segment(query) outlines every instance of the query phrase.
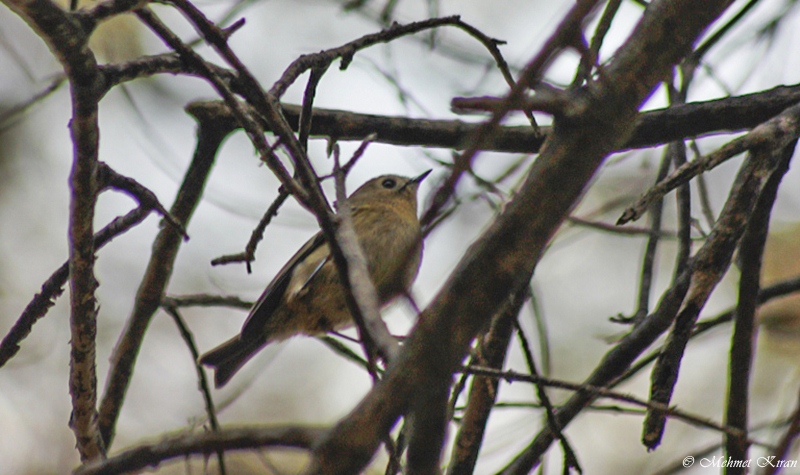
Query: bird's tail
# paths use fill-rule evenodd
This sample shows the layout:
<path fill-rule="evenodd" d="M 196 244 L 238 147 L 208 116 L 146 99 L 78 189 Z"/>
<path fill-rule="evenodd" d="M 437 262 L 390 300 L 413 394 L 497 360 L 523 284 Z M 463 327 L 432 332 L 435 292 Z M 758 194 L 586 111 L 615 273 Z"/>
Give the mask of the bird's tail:
<path fill-rule="evenodd" d="M 224 386 L 243 365 L 257 353 L 259 349 L 267 343 L 267 339 L 247 340 L 242 338 L 241 335 L 237 335 L 201 356 L 199 362 L 204 365 L 214 368 L 215 372 L 215 387 L 220 388 Z"/>

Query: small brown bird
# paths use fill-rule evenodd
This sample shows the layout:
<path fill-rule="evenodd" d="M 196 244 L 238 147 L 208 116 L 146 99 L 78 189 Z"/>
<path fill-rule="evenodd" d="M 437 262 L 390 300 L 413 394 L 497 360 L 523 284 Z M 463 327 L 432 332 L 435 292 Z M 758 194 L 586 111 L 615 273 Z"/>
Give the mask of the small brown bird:
<path fill-rule="evenodd" d="M 344 290 L 324 237 L 321 232 L 313 237 L 284 265 L 253 306 L 240 334 L 200 357 L 200 363 L 215 368 L 215 384 L 217 388 L 224 386 L 239 369 L 263 347 L 271 342 L 280 341 L 299 334 L 314 335 L 344 328 L 354 323 L 346 304 Z M 430 170 L 414 178 L 386 175 L 369 180 L 354 192 L 346 201 L 352 211 L 352 222 L 367 263 L 369 273 L 375 287 L 380 304 L 384 305 L 407 291 L 418 274 L 423 248 L 421 228 L 417 215 L 417 192 L 419 184 L 431 171 Z"/>

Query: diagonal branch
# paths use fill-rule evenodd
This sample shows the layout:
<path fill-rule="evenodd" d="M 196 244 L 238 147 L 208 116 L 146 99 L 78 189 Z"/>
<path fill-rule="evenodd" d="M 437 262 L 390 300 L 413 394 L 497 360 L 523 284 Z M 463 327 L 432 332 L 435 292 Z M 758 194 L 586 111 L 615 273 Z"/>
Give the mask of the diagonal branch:
<path fill-rule="evenodd" d="M 338 208 L 335 218 L 338 224 L 334 231 L 335 245 L 329 247 L 340 274 L 346 290 L 345 295 L 348 307 L 356 323 L 372 371 L 375 367 L 373 360 L 374 349 L 388 362 L 395 358 L 399 349 L 397 341 L 389 332 L 380 315 L 380 307 L 374 283 L 370 279 L 366 260 L 354 228 L 351 209 L 347 202 L 344 183 L 345 179 L 345 172 L 339 165 L 338 153 L 335 153 L 334 171 L 336 184 L 336 197 Z"/>
<path fill-rule="evenodd" d="M 189 64 L 191 68 L 208 81 L 231 109 L 236 119 L 236 124 L 243 128 L 264 162 L 293 196 L 301 203 L 307 205 L 308 201 L 308 193 L 290 175 L 264 137 L 264 131 L 258 122 L 253 119 L 236 99 L 225 77 L 218 75 L 219 68 L 213 66 L 201 58 L 199 54 L 189 47 L 154 14 L 147 7 L 136 11 L 137 16 L 169 46 L 177 52 L 182 60 Z M 233 130 L 223 123 L 219 122 L 214 119 L 216 124 L 225 126 L 226 134 Z M 208 117 L 206 113 L 202 116 Z"/>
<path fill-rule="evenodd" d="M 42 285 L 40 293 L 36 294 L 26 307 L 9 332 L 0 343 L 0 368 L 20 350 L 19 344 L 30 334 L 33 326 L 40 318 L 44 317 L 47 312 L 54 304 L 54 300 L 60 296 L 63 291 L 63 287 L 67 282 L 69 274 L 69 261 L 60 266 Z M 149 215 L 152 210 L 139 207 L 122 216 L 118 217 L 94 235 L 94 247 L 97 251 L 117 236 L 122 234 L 140 223 Z"/>
<path fill-rule="evenodd" d="M 483 439 L 489 415 L 496 402 L 500 379 L 475 375 L 472 380 L 468 400 L 454 444 L 454 449 L 447 472 L 450 475 L 473 473 Z M 518 298 L 518 302 L 508 306 L 507 310 L 494 318 L 490 328 L 480 340 L 477 352 L 477 361 L 481 366 L 498 370 L 502 369 L 518 315 L 525 298 Z"/>
<path fill-rule="evenodd" d="M 186 241 L 188 236 L 175 217 L 170 214 L 164 207 L 153 192 L 133 179 L 122 175 L 115 171 L 104 162 L 98 162 L 97 178 L 99 187 L 101 191 L 106 188 L 113 188 L 126 193 L 138 202 L 140 207 L 150 210 L 155 210 L 164 217 L 165 221 L 169 224 L 176 227 Z"/>
<path fill-rule="evenodd" d="M 151 318 L 158 309 L 170 279 L 182 236 L 174 227 L 168 226 L 161 229 L 154 243 L 150 261 L 137 293 L 133 309 L 118 343 L 113 352 L 105 392 L 100 405 L 99 418 L 100 429 L 106 446 L 110 446 L 113 440 L 115 428 L 143 339 Z M 170 212 L 185 229 L 201 197 L 215 158 L 218 148 L 230 130 L 201 115 L 196 117 L 198 121 L 198 140 L 194 156 L 173 204 Z"/>
<path fill-rule="evenodd" d="M 570 10 L 551 36 L 546 41 L 540 50 L 527 64 L 522 74 L 522 78 L 514 85 L 504 99 L 501 107 L 494 111 L 490 119 L 479 125 L 475 132 L 469 136 L 464 152 L 458 156 L 449 176 L 443 180 L 430 199 L 430 203 L 421 220 L 424 228 L 435 220 L 448 203 L 462 174 L 471 167 L 472 162 L 480 150 L 491 141 L 504 118 L 526 94 L 528 90 L 537 84 L 546 67 L 557 54 L 570 46 L 582 27 L 584 20 L 590 15 L 599 0 L 579 0 Z"/>
<path fill-rule="evenodd" d="M 666 178 L 654 186 L 625 211 L 619 219 L 617 224 L 622 224 L 638 219 L 652 202 L 661 198 L 667 193 L 701 173 L 715 167 L 731 158 L 749 150 L 760 147 L 777 147 L 781 148 L 786 145 L 796 137 L 800 112 L 800 103 L 784 110 L 779 114 L 769 120 L 758 125 L 746 135 L 734 140 L 707 156 L 688 162 L 676 170 Z"/>
<path fill-rule="evenodd" d="M 748 460 L 748 444 L 747 440 L 749 400 L 752 361 L 754 356 L 756 331 L 755 324 L 761 273 L 762 258 L 769 228 L 769 221 L 780 183 L 788 169 L 796 145 L 796 141 L 782 150 L 778 167 L 769 178 L 749 220 L 739 246 L 739 251 L 741 272 L 738 302 L 734 318 L 734 329 L 731 341 L 729 365 L 728 394 L 726 413 L 726 424 L 743 430 L 743 437 L 726 437 L 725 449 L 728 456 L 735 460 Z M 744 467 L 732 467 L 727 471 L 731 475 L 745 473 Z"/>
<path fill-rule="evenodd" d="M 651 400 L 668 405 L 676 382 L 683 354 L 695 323 L 708 298 L 729 267 L 735 249 L 756 204 L 754 197 L 759 197 L 767 181 L 780 162 L 784 147 L 777 150 L 764 147 L 754 151 L 741 168 L 732 188 L 728 199 L 706 244 L 693 259 L 687 270 L 690 280 L 687 295 L 677 316 L 672 330 L 652 372 Z M 649 449 L 655 448 L 660 442 L 666 420 L 655 411 L 650 411 L 644 425 L 643 441 Z"/>

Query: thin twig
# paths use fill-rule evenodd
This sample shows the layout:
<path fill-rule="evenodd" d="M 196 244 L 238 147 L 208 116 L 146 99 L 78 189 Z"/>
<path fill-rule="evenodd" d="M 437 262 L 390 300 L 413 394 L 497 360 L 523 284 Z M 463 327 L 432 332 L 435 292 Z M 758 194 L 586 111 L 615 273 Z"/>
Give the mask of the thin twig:
<path fill-rule="evenodd" d="M 405 25 L 395 24 L 380 32 L 364 36 L 339 47 L 326 50 L 318 53 L 303 55 L 296 59 L 284 72 L 281 77 L 270 90 L 270 94 L 276 97 L 282 97 L 288 88 L 292 84 L 306 71 L 314 67 L 326 67 L 336 60 L 341 59 L 340 69 L 344 70 L 348 67 L 357 52 L 380 43 L 387 43 L 401 37 L 445 26 L 451 26 L 461 29 L 482 43 L 492 55 L 505 79 L 509 84 L 513 84 L 513 78 L 504 59 L 497 46 L 501 41 L 490 38 L 471 25 L 461 21 L 459 16 L 450 16 L 439 18 L 433 18 Z"/>
<path fill-rule="evenodd" d="M 576 32 L 581 30 L 581 24 L 594 8 L 599 0 L 582 0 L 575 4 L 535 56 L 528 63 L 519 80 L 503 100 L 497 110 L 493 111 L 492 117 L 478 126 L 475 132 L 470 137 L 464 152 L 458 156 L 449 176 L 441 182 L 430 200 L 421 220 L 423 226 L 430 224 L 442 212 L 454 193 L 456 185 L 464 171 L 470 168 L 472 161 L 480 150 L 492 140 L 500 123 L 524 96 L 528 90 L 537 84 L 545 68 L 558 52 L 569 47 Z"/>
<path fill-rule="evenodd" d="M 26 307 L 9 332 L 0 343 L 0 368 L 20 350 L 20 344 L 30 333 L 34 324 L 41 318 L 45 316 L 47 312 L 54 304 L 55 299 L 60 296 L 67 281 L 69 273 L 68 261 L 61 266 L 42 284 L 40 293 L 36 294 Z M 113 239 L 140 223 L 148 216 L 151 210 L 139 207 L 120 217 L 118 217 L 94 235 L 94 247 L 97 251 Z"/>
<path fill-rule="evenodd" d="M 55 92 L 66 82 L 67 76 L 63 74 L 59 74 L 42 90 L 23 102 L 5 109 L 0 116 L 0 134 L 4 133 L 17 123 L 22 116 Z"/>
<path fill-rule="evenodd" d="M 623 236 L 631 236 L 635 237 L 646 236 L 653 236 L 654 234 L 659 238 L 668 238 L 675 239 L 676 237 L 674 233 L 663 231 L 658 229 L 654 232 L 653 228 L 645 228 L 630 226 L 623 227 L 618 225 L 585 219 L 577 216 L 568 216 L 567 221 L 573 224 Z"/>
<path fill-rule="evenodd" d="M 255 253 L 258 243 L 263 239 L 266 228 L 274 217 L 277 216 L 279 210 L 289 196 L 284 187 L 280 187 L 278 191 L 278 195 L 265 212 L 258 224 L 252 232 L 244 252 L 219 257 L 212 260 L 210 265 L 214 266 L 238 262 L 245 262 L 248 273 L 252 273 L 251 262 L 255 260 Z"/>
<path fill-rule="evenodd" d="M 202 394 L 209 423 L 213 432 L 220 432 L 220 427 L 216 416 L 216 412 L 205 372 L 202 367 L 198 362 L 200 356 L 194 341 L 194 337 L 182 318 L 176 307 L 161 305 L 172 318 L 179 330 L 181 336 L 189 349 L 198 379 L 198 388 Z M 227 473 L 224 459 L 224 450 L 218 449 L 216 452 L 220 469 L 220 475 L 224 475 Z"/>
<path fill-rule="evenodd" d="M 293 196 L 301 203 L 307 203 L 308 199 L 306 191 L 291 177 L 264 137 L 264 130 L 260 125 L 235 97 L 225 79 L 218 74 L 217 68 L 212 67 L 182 41 L 146 7 L 136 11 L 137 16 L 167 44 L 178 53 L 181 58 L 208 80 L 229 107 L 237 121 L 239 126 L 243 127 L 249 138 L 259 153 L 262 160 L 270 169 Z M 221 38 L 224 43 L 226 37 L 221 32 L 217 32 L 217 36 Z"/>
<path fill-rule="evenodd" d="M 308 140 L 310 133 L 313 116 L 313 103 L 317 87 L 328 67 L 328 64 L 323 66 L 312 68 L 306 87 L 304 94 L 301 112 L 297 128 L 298 134 L 298 140 L 302 148 L 307 151 Z"/>
<path fill-rule="evenodd" d="M 773 299 L 785 296 L 800 291 L 800 276 L 797 276 L 771 285 L 760 290 L 757 302 L 759 306 Z M 696 324 L 694 329 L 690 338 L 695 338 L 722 324 L 733 322 L 734 311 L 730 310 L 720 314 L 716 317 L 700 321 Z M 616 386 L 629 379 L 638 373 L 648 365 L 657 359 L 663 348 L 656 348 L 654 351 L 641 358 L 613 382 L 612 386 Z"/>
<path fill-rule="evenodd" d="M 163 216 L 167 223 L 175 227 L 182 235 L 187 242 L 189 238 L 185 230 L 175 217 L 162 205 L 155 194 L 150 190 L 133 179 L 119 174 L 103 162 L 98 162 L 97 178 L 100 189 L 108 187 L 124 192 L 133 198 L 145 209 L 150 209 L 156 211 Z"/>
<path fill-rule="evenodd" d="M 538 399 L 545 410 L 546 422 L 551 431 L 555 434 L 559 441 L 564 454 L 564 463 L 563 472 L 568 473 L 575 469 L 578 473 L 582 473 L 582 469 L 573 448 L 562 431 L 562 429 L 555 415 L 554 408 L 542 384 L 534 383 Z M 517 318 L 515 322 L 516 331 L 530 375 L 536 378 L 540 377 L 537 369 L 533 355 L 523 330 Z"/>
<path fill-rule="evenodd" d="M 650 224 L 649 234 L 644 256 L 642 260 L 642 266 L 640 274 L 637 306 L 637 310 L 630 319 L 625 319 L 631 321 L 636 325 L 640 323 L 649 313 L 650 305 L 650 298 L 653 282 L 653 275 L 655 267 L 655 258 L 662 231 L 663 200 L 655 200 L 650 206 L 649 212 Z M 666 177 L 671 163 L 670 157 L 668 153 L 664 153 L 657 175 L 656 182 L 657 183 Z"/>
<path fill-rule="evenodd" d="M 469 367 L 462 370 L 477 375 L 499 378 L 511 383 L 516 382 L 522 382 L 537 383 L 549 387 L 583 393 L 591 394 L 594 398 L 607 398 L 632 404 L 639 407 L 662 411 L 669 416 L 700 427 L 709 428 L 720 432 L 737 436 L 742 435 L 739 429 L 726 426 L 704 417 L 691 414 L 676 408 L 652 401 L 646 401 L 631 395 L 612 390 L 607 388 L 577 383 L 510 371 L 500 371 L 492 368 L 474 367 Z"/>
<path fill-rule="evenodd" d="M 228 44 L 228 35 L 212 22 L 193 4 L 186 0 L 171 0 L 172 4 L 183 13 L 197 31 L 235 71 L 239 79 L 238 91 L 258 112 L 267 123 L 288 154 L 294 167 L 294 179 L 290 179 L 283 165 L 274 152 L 266 147 L 266 141 L 260 133 L 261 125 L 246 115 L 242 107 L 233 97 L 231 91 L 213 73 L 199 56 L 185 45 L 171 33 L 162 28 L 160 35 L 164 38 L 172 34 L 170 45 L 183 56 L 206 70 L 207 77 L 226 101 L 229 107 L 235 107 L 241 116 L 240 121 L 245 120 L 246 131 L 270 168 L 299 202 L 314 212 L 328 240 L 332 242 L 333 228 L 330 208 L 320 187 L 319 179 L 313 169 L 305 151 L 280 110 L 279 95 L 265 92 L 255 77 L 232 50 Z"/>
<path fill-rule="evenodd" d="M 716 220 L 715 217 L 710 200 L 708 187 L 706 181 L 705 174 L 698 174 L 696 179 L 701 211 L 706 221 L 708 228 L 709 229 L 713 227 Z M 696 141 L 690 141 L 690 145 L 696 158 L 702 156 Z"/>
<path fill-rule="evenodd" d="M 239 297 L 231 296 L 222 296 L 203 294 L 195 295 L 166 296 L 162 299 L 161 306 L 165 308 L 179 308 L 199 306 L 200 307 L 214 307 L 219 306 L 247 310 L 253 306 L 253 302 L 241 300 Z"/>
<path fill-rule="evenodd" d="M 330 348 L 333 352 L 338 354 L 346 359 L 355 363 L 369 372 L 370 371 L 375 370 L 380 374 L 384 371 L 379 367 L 371 367 L 368 361 L 337 339 L 326 335 L 316 337 L 318 340 Z"/>
<path fill-rule="evenodd" d="M 621 0 L 611 0 L 607 4 L 593 35 L 590 45 L 582 55 L 581 60 L 571 87 L 575 89 L 590 79 L 593 68 L 597 65 L 599 58 L 599 53 L 606 35 L 608 32 L 621 4 Z"/>

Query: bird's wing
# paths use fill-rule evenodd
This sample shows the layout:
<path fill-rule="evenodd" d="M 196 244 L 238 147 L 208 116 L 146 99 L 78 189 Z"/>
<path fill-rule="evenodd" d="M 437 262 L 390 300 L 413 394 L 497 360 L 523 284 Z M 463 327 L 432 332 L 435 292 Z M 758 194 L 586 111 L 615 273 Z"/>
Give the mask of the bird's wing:
<path fill-rule="evenodd" d="M 305 292 L 307 287 L 314 277 L 320 272 L 323 267 L 331 258 L 329 250 L 325 247 L 318 247 L 316 251 L 309 254 L 307 258 L 301 263 L 296 266 L 292 278 L 285 291 L 286 301 L 289 302 Z"/>
<path fill-rule="evenodd" d="M 263 337 L 263 330 L 266 323 L 280 304 L 294 273 L 295 269 L 312 253 L 325 243 L 324 235 L 320 232 L 313 237 L 285 264 L 261 295 L 251 310 L 249 315 L 242 328 L 241 337 L 245 339 Z"/>

